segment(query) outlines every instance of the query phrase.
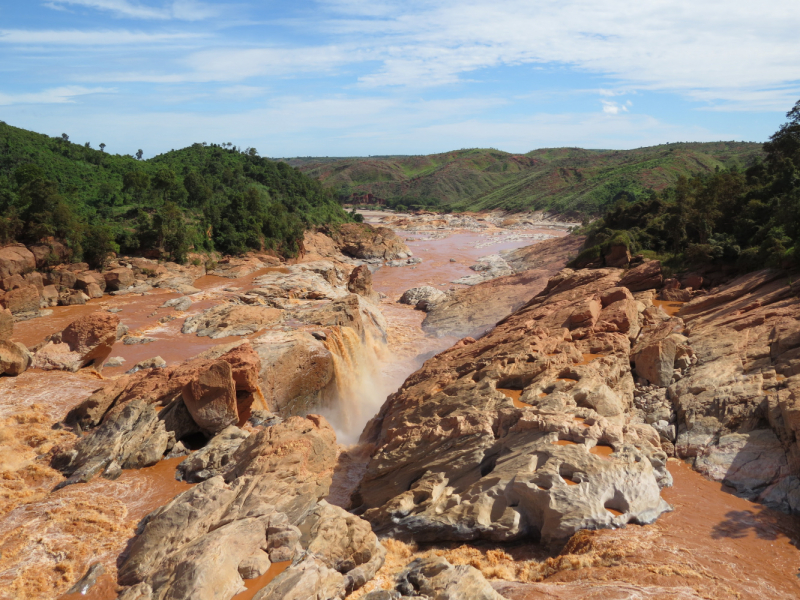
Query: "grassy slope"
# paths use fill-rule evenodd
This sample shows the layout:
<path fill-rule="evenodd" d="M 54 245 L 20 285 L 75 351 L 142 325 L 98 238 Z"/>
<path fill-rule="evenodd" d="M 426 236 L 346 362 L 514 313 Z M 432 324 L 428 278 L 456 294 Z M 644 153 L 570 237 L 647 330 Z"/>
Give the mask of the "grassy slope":
<path fill-rule="evenodd" d="M 761 144 L 730 142 L 673 144 L 624 151 L 563 148 L 536 150 L 524 155 L 515 155 L 495 150 L 473 149 L 423 156 L 322 159 L 293 159 L 288 162 L 343 195 L 354 193 L 370 193 L 385 199 L 403 199 L 408 205 L 419 199 L 436 198 L 458 210 L 477 210 L 499 208 L 515 210 L 544 209 L 562 212 L 575 211 L 597 215 L 621 190 L 638 194 L 648 189 L 660 190 L 675 183 L 679 176 L 700 172 L 712 172 L 716 167 L 749 166 L 763 155 Z"/>

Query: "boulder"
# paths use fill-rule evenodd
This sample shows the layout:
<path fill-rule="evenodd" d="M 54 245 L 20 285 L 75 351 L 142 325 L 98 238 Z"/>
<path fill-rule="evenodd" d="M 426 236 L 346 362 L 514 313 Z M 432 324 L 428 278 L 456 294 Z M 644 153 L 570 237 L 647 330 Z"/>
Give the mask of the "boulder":
<path fill-rule="evenodd" d="M 59 288 L 66 288 L 73 289 L 75 286 L 77 281 L 77 277 L 75 273 L 65 268 L 61 268 L 52 271 L 46 274 L 46 284 L 56 285 Z"/>
<path fill-rule="evenodd" d="M 85 305 L 90 299 L 90 297 L 82 291 L 78 290 L 67 290 L 67 291 L 59 295 L 59 304 L 63 306 L 70 306 Z"/>
<path fill-rule="evenodd" d="M 614 244 L 609 247 L 604 256 L 604 262 L 605 266 L 619 268 L 627 266 L 631 260 L 631 255 L 628 247 L 624 244 Z"/>
<path fill-rule="evenodd" d="M 412 288 L 403 293 L 398 302 L 416 307 L 420 304 L 419 303 L 424 301 L 427 310 L 430 310 L 435 303 L 446 298 L 446 294 L 439 290 L 431 286 L 419 286 L 421 287 Z"/>
<path fill-rule="evenodd" d="M 384 227 L 374 227 L 361 223 L 348 223 L 340 226 L 337 230 L 328 232 L 343 253 L 354 258 L 365 259 L 376 259 L 391 260 L 408 257 L 410 253 L 408 247 L 391 229 Z"/>
<path fill-rule="evenodd" d="M 166 301 L 160 308 L 172 308 L 177 311 L 184 312 L 190 308 L 192 304 L 192 300 L 188 296 L 183 296 L 178 298 L 174 298 Z"/>
<path fill-rule="evenodd" d="M 186 319 L 182 327 L 182 333 L 186 334 L 195 333 L 199 336 L 214 339 L 237 335 L 239 336 L 250 335 L 282 320 L 284 315 L 281 310 L 272 307 L 243 305 L 230 303 L 218 305 L 205 310 L 200 314 Z"/>
<path fill-rule="evenodd" d="M 28 272 L 33 271 L 36 267 L 36 263 L 34 255 L 24 246 L 19 244 L 13 244 L 0 249 L 0 279 L 5 279 L 17 275 L 23 275 Z"/>
<path fill-rule="evenodd" d="M 663 281 L 663 276 L 661 270 L 661 261 L 651 260 L 627 271 L 620 281 L 619 285 L 627 288 L 633 292 L 637 292 L 660 287 Z"/>
<path fill-rule="evenodd" d="M 106 288 L 111 291 L 121 291 L 135 284 L 135 279 L 133 271 L 127 268 L 117 268 L 105 272 L 103 275 L 106 283 Z"/>
<path fill-rule="evenodd" d="M 25 279 L 22 275 L 16 274 L 9 277 L 0 280 L 0 288 L 5 291 L 10 291 L 22 287 L 27 284 Z"/>
<path fill-rule="evenodd" d="M 87 287 L 85 294 L 91 299 L 101 298 L 103 296 L 103 292 L 100 287 L 97 283 L 90 283 Z"/>
<path fill-rule="evenodd" d="M 429 598 L 438 599 L 503 600 L 503 596 L 496 592 L 491 585 L 477 569 L 469 565 L 452 566 L 444 557 L 436 557 L 420 558 L 413 561 L 396 577 L 396 590 L 404 596 L 424 596 Z"/>
<path fill-rule="evenodd" d="M 90 364 L 94 364 L 95 369 L 99 371 L 109 355 L 117 338 L 117 329 L 120 319 L 114 314 L 102 311 L 85 316 L 73 322 L 61 332 L 51 336 L 45 345 L 36 352 L 33 366 L 47 370 L 57 369 L 71 371 L 75 371 Z"/>
<path fill-rule="evenodd" d="M 192 483 L 197 483 L 221 474 L 228 469 L 232 457 L 243 441 L 250 435 L 234 425 L 230 425 L 214 436 L 208 444 L 192 454 L 177 466 L 176 478 Z"/>
<path fill-rule="evenodd" d="M 30 366 L 31 360 L 31 356 L 27 348 L 24 344 L 7 340 L 0 340 L 0 375 L 4 375 L 16 376 L 21 374 Z"/>
<path fill-rule="evenodd" d="M 664 387 L 669 386 L 672 382 L 677 345 L 674 339 L 668 337 L 651 343 L 631 357 L 636 366 L 636 374 L 646 379 L 652 384 Z"/>
<path fill-rule="evenodd" d="M 0 305 L 9 310 L 14 314 L 38 313 L 40 306 L 40 298 L 38 289 L 35 286 L 27 284 L 7 292 L 0 298 Z"/>
<path fill-rule="evenodd" d="M 35 262 L 35 268 L 39 269 L 43 269 L 67 262 L 73 253 L 67 246 L 60 242 L 54 240 L 48 243 L 40 244 L 29 246 L 29 250 L 33 254 Z"/>
<path fill-rule="evenodd" d="M 380 302 L 380 296 L 373 290 L 372 277 L 371 271 L 365 264 L 355 268 L 351 273 L 347 284 L 347 288 L 349 292 L 357 294 L 374 302 Z"/>
<path fill-rule="evenodd" d="M 238 422 L 238 417 L 236 397 L 236 387 L 233 380 L 231 366 L 223 360 L 217 360 L 203 370 L 183 388 L 182 394 L 184 402 L 194 420 L 201 429 L 212 435 L 218 433 L 230 425 Z"/>
<path fill-rule="evenodd" d="M 693 295 L 691 289 L 665 288 L 660 291 L 659 297 L 661 300 L 673 302 L 687 302 L 692 299 Z"/>

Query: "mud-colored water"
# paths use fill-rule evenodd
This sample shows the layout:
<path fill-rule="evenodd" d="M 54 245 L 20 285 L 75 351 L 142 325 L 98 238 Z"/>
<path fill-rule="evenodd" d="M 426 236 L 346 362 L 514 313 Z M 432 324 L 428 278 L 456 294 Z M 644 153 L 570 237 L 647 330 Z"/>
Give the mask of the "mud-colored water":
<path fill-rule="evenodd" d="M 291 565 L 291 561 L 285 561 L 283 562 L 273 563 L 264 575 L 259 577 L 243 581 L 247 590 L 234 596 L 231 600 L 251 600 L 257 593 L 271 582 Z"/>
<path fill-rule="evenodd" d="M 598 444 L 593 447 L 589 450 L 590 453 L 604 458 L 608 458 L 613 454 L 614 450 L 611 446 Z"/>
<path fill-rule="evenodd" d="M 686 303 L 684 302 L 671 301 L 659 300 L 653 300 L 654 306 L 659 307 L 670 316 L 676 316 L 681 309 Z"/>

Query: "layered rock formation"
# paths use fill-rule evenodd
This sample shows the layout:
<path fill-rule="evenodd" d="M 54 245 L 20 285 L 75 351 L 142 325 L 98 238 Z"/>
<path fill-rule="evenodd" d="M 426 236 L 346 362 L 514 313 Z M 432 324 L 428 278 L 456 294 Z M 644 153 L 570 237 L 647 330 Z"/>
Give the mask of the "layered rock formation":
<path fill-rule="evenodd" d="M 119 583 L 130 586 L 120 598 L 159 599 L 229 599 L 245 589 L 242 579 L 261 576 L 272 562 L 293 561 L 285 571 L 256 594 L 256 599 L 340 598 L 366 583 L 382 565 L 385 552 L 366 522 L 321 500 L 328 492 L 336 455 L 334 430 L 320 416 L 296 417 L 247 437 L 237 449 L 224 473 L 206 480 L 148 516 L 141 534 L 137 537 L 119 571 Z"/>
<path fill-rule="evenodd" d="M 609 269 L 560 272 L 537 296 L 478 341 L 468 338 L 430 360 L 393 395 L 366 429 L 361 441 L 376 445 L 365 474 L 353 498 L 353 506 L 379 533 L 421 541 L 539 538 L 546 542 L 563 542 L 579 529 L 621 526 L 628 522 L 649 523 L 670 507 L 660 498 L 659 489 L 671 482 L 658 433 L 634 411 L 634 380 L 630 370 L 631 341 L 640 333 L 644 305 L 636 301 L 629 290 L 618 286 L 622 271 Z"/>

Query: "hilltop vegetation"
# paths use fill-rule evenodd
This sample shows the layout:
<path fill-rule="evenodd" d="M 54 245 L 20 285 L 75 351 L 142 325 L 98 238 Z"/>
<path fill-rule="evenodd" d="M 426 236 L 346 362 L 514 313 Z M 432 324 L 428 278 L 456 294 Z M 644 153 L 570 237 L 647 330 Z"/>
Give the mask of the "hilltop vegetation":
<path fill-rule="evenodd" d="M 677 183 L 678 177 L 735 167 L 743 169 L 756 163 L 764 155 L 760 144 L 740 142 L 716 142 L 712 143 L 678 143 L 625 151 L 570 148 L 543 149 L 517 155 L 491 149 L 463 150 L 428 156 L 384 157 L 329 159 L 300 158 L 287 161 L 332 188 L 342 201 L 371 194 L 391 207 L 426 207 L 457 211 L 501 209 L 514 210 L 546 210 L 575 215 L 600 215 L 621 196 L 639 197 L 651 190 L 659 191 Z"/>
<path fill-rule="evenodd" d="M 158 254 L 182 262 L 189 250 L 241 253 L 249 249 L 271 249 L 288 256 L 297 253 L 304 230 L 311 226 L 352 220 L 327 188 L 286 164 L 260 158 L 252 148 L 243 153 L 230 145 L 199 144 L 144 160 L 109 153 L 70 142 L 67 135 L 53 138 L 0 123 L 0 244 L 16 241 L 31 243 L 52 238 L 62 240 L 72 249 L 74 259 L 82 258 L 96 266 L 101 264 L 109 251 Z"/>
<path fill-rule="evenodd" d="M 681 176 L 675 185 L 638 199 L 623 197 L 602 217 L 584 230 L 588 236 L 585 249 L 574 263 L 579 266 L 598 261 L 611 245 L 624 244 L 633 252 L 644 252 L 661 259 L 674 269 L 713 264 L 735 266 L 738 270 L 747 271 L 765 267 L 792 267 L 800 264 L 800 100 L 787 115 L 788 120 L 764 145 L 764 160 L 744 170 L 733 168 L 687 177 Z"/>

